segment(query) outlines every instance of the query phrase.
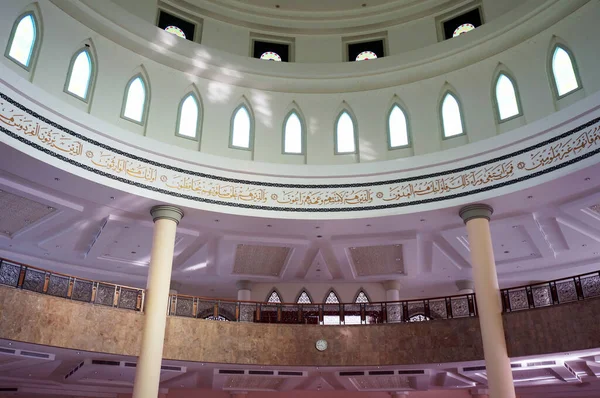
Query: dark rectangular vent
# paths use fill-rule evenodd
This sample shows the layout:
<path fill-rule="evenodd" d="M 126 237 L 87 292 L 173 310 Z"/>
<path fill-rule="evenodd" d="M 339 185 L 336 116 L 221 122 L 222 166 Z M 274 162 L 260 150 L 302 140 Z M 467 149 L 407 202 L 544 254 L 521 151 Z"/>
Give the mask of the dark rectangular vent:
<path fill-rule="evenodd" d="M 161 366 L 162 371 L 163 370 L 176 371 L 181 371 L 182 369 L 183 368 L 176 366 L 172 366 L 165 365 Z"/>
<path fill-rule="evenodd" d="M 125 367 L 136 367 L 136 363 L 126 362 L 124 364 Z"/>
<path fill-rule="evenodd" d="M 400 375 L 410 375 L 425 374 L 425 371 L 423 370 L 399 370 L 398 373 Z"/>
<path fill-rule="evenodd" d="M 16 387 L 0 387 L 0 392 L 18 392 L 18 388 Z"/>
<path fill-rule="evenodd" d="M 92 360 L 92 364 L 97 365 L 104 365 L 115 366 L 119 366 L 120 364 L 121 363 L 117 361 L 99 360 Z"/>
<path fill-rule="evenodd" d="M 471 367 L 466 367 L 462 369 L 465 371 L 481 371 L 486 370 L 486 367 L 484 366 L 475 366 Z"/>
<path fill-rule="evenodd" d="M 385 371 L 369 371 L 368 374 L 371 375 L 393 375 L 394 373 L 394 371 L 389 371 L 383 370 Z"/>
<path fill-rule="evenodd" d="M 339 375 L 342 376 L 364 376 L 364 372 L 351 371 L 347 371 L 345 372 L 340 372 Z"/>
<path fill-rule="evenodd" d="M 15 352 L 15 350 L 13 349 L 4 348 L 0 347 L 0 352 L 5 353 L 14 354 Z"/>
<path fill-rule="evenodd" d="M 248 373 L 248 374 L 253 375 L 274 375 L 274 372 L 272 371 L 258 371 L 250 370 Z"/>
<path fill-rule="evenodd" d="M 279 370 L 278 375 L 285 376 L 303 376 L 303 374 L 302 372 L 286 371 L 280 371 Z"/>
<path fill-rule="evenodd" d="M 30 357 L 43 358 L 50 358 L 50 355 L 48 354 L 40 353 L 25 351 L 21 351 L 21 355 Z"/>
<path fill-rule="evenodd" d="M 519 363 L 514 363 L 516 364 L 511 364 L 511 368 L 520 368 L 523 366 Z"/>
<path fill-rule="evenodd" d="M 219 370 L 219 374 L 244 374 L 244 371 L 242 370 Z"/>
<path fill-rule="evenodd" d="M 535 362 L 527 363 L 528 368 L 529 367 L 536 366 L 543 366 L 552 365 L 556 365 L 556 362 L 554 361 L 541 361 L 539 362 Z"/>

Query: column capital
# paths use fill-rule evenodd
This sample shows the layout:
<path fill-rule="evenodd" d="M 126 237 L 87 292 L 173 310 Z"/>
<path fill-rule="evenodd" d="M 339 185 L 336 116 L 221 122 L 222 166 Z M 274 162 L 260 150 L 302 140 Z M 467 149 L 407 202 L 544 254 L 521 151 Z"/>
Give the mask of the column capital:
<path fill-rule="evenodd" d="M 489 221 L 493 212 L 493 208 L 487 204 L 480 203 L 476 204 L 472 204 L 462 207 L 459 211 L 459 215 L 463 220 L 465 224 L 472 219 L 483 218 L 487 219 Z"/>
<path fill-rule="evenodd" d="M 150 211 L 154 222 L 160 219 L 168 219 L 174 221 L 177 225 L 184 216 L 183 211 L 179 208 L 174 206 L 168 205 L 158 205 L 152 207 Z"/>
<path fill-rule="evenodd" d="M 458 280 L 457 282 L 456 280 L 456 285 L 459 291 L 459 293 L 470 290 L 472 293 L 474 290 L 474 282 L 471 280 Z"/>
<path fill-rule="evenodd" d="M 388 281 L 383 281 L 382 284 L 385 290 L 400 290 L 401 288 L 401 284 L 399 281 L 395 280 L 386 280 Z"/>
<path fill-rule="evenodd" d="M 251 290 L 252 288 L 252 282 L 247 280 L 240 280 L 236 282 L 236 288 L 239 290 Z"/>

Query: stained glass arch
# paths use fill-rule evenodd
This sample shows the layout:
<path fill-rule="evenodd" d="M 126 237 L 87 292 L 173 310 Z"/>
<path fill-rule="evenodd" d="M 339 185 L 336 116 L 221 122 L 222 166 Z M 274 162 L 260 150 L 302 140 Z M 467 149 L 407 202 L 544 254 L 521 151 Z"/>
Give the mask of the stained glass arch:
<path fill-rule="evenodd" d="M 251 150 L 253 138 L 254 120 L 253 116 L 248 104 L 245 101 L 235 109 L 232 115 L 230 133 L 230 148 Z"/>
<path fill-rule="evenodd" d="M 273 289 L 267 298 L 266 302 L 269 303 L 282 303 L 281 297 L 277 291 L 278 290 Z"/>
<path fill-rule="evenodd" d="M 335 126 L 335 143 L 334 141 L 335 149 L 335 154 L 351 154 L 357 152 L 357 132 L 356 123 L 354 118 L 347 108 L 341 111 L 336 119 Z"/>
<path fill-rule="evenodd" d="M 456 95 L 450 91 L 446 90 L 440 102 L 440 115 L 442 128 L 443 138 L 448 138 L 465 134 L 464 122 L 462 108 Z"/>
<path fill-rule="evenodd" d="M 338 295 L 336 294 L 334 290 L 330 290 L 325 298 L 324 303 L 327 304 L 339 304 L 340 302 Z"/>
<path fill-rule="evenodd" d="M 35 57 L 39 48 L 40 34 L 40 26 L 35 11 L 29 11 L 19 16 L 14 23 L 11 32 L 5 54 L 5 56 L 13 61 L 25 69 L 29 71 L 33 65 Z"/>
<path fill-rule="evenodd" d="M 130 79 L 126 87 L 121 118 L 143 125 L 145 123 L 149 99 L 148 85 L 143 74 L 140 73 Z"/>
<path fill-rule="evenodd" d="M 310 296 L 306 290 L 302 290 L 298 296 L 296 300 L 296 303 L 299 304 L 312 304 L 312 300 Z"/>
<path fill-rule="evenodd" d="M 410 139 L 408 119 L 407 114 L 403 107 L 398 102 L 394 102 L 387 114 L 387 131 L 388 149 L 393 149 L 402 148 L 410 146 Z"/>
<path fill-rule="evenodd" d="M 271 51 L 268 51 L 261 54 L 260 58 L 261 60 L 276 61 L 281 62 L 282 60 L 281 56 L 275 52 Z"/>
<path fill-rule="evenodd" d="M 475 26 L 473 24 L 469 23 L 464 23 L 466 24 L 462 24 L 455 29 L 453 33 L 453 37 L 456 37 L 473 30 L 475 29 Z"/>
<path fill-rule="evenodd" d="M 368 296 L 365 292 L 365 291 L 361 289 L 357 294 L 354 301 L 356 303 L 370 303 L 370 300 Z"/>
<path fill-rule="evenodd" d="M 186 36 L 183 30 L 176 26 L 172 25 L 168 26 L 164 29 L 165 31 L 181 38 L 186 39 Z"/>
<path fill-rule="evenodd" d="M 92 90 L 96 72 L 95 61 L 89 46 L 89 44 L 77 51 L 73 56 L 70 63 L 64 91 L 86 102 L 88 101 Z"/>
<path fill-rule="evenodd" d="M 376 54 L 372 51 L 361 51 L 356 57 L 355 61 L 361 61 L 365 60 L 374 59 L 378 58 Z"/>
<path fill-rule="evenodd" d="M 522 114 L 521 107 L 516 82 L 506 71 L 501 70 L 497 73 L 493 89 L 493 100 L 498 122 L 509 120 Z"/>
<path fill-rule="evenodd" d="M 305 140 L 304 123 L 302 118 L 296 109 L 294 109 L 289 112 L 284 120 L 283 131 L 283 153 L 288 154 L 304 154 L 304 142 Z"/>
<path fill-rule="evenodd" d="M 551 73 L 550 74 L 551 82 L 557 98 L 561 98 L 581 88 L 581 84 L 576 62 L 574 55 L 564 44 L 555 44 L 552 49 L 549 68 Z"/>
<path fill-rule="evenodd" d="M 176 135 L 179 136 L 196 140 L 199 139 L 199 135 L 201 120 L 201 108 L 199 98 L 195 92 L 190 92 L 184 96 L 179 105 L 178 112 L 178 116 L 176 130 Z"/>

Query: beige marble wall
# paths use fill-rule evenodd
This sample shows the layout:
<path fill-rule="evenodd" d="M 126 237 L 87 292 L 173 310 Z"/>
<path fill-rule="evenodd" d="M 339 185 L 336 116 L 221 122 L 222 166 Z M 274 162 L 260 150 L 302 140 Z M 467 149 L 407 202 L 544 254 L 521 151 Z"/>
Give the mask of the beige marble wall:
<path fill-rule="evenodd" d="M 363 365 L 417 364 L 477 360 L 484 359 L 477 317 L 419 323 L 360 326 L 287 325 L 219 322 L 169 316 L 166 331 L 164 357 L 168 359 L 207 362 L 248 364 L 340 366 Z M 0 338 L 81 350 L 137 356 L 139 350 L 143 313 L 92 305 L 0 286 Z M 595 321 L 595 314 L 600 313 L 600 300 L 590 300 L 569 304 L 504 315 L 509 353 L 512 357 L 600 347 L 600 323 Z M 327 340 L 330 347 L 324 352 L 317 351 L 313 345 L 319 339 Z"/>

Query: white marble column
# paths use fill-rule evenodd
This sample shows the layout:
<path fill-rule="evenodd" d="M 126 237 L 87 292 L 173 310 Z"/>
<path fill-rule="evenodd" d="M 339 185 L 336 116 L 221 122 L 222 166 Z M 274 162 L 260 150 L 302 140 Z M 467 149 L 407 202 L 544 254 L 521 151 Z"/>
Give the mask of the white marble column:
<path fill-rule="evenodd" d="M 252 283 L 249 281 L 245 280 L 241 280 L 236 282 L 236 286 L 238 290 L 237 293 L 237 300 L 240 301 L 251 301 L 251 293 Z"/>
<path fill-rule="evenodd" d="M 503 325 L 501 299 L 492 244 L 492 240 L 489 222 L 493 210 L 490 206 L 483 204 L 474 204 L 463 207 L 459 213 L 466 225 L 468 236 L 479 321 L 481 330 L 490 398 L 515 398 L 515 392 L 510 361 L 507 351 Z"/>
<path fill-rule="evenodd" d="M 163 205 L 153 207 L 150 212 L 154 222 L 154 233 L 151 254 L 148 287 L 145 303 L 141 350 L 137 363 L 133 394 L 133 398 L 150 398 L 158 396 L 167 311 L 176 231 L 177 226 L 183 215 L 182 209 L 172 206 Z"/>
<path fill-rule="evenodd" d="M 400 282 L 394 280 L 390 280 L 382 283 L 386 293 L 386 302 L 387 320 L 388 323 L 399 322 L 402 320 L 402 307 L 400 303 Z"/>

